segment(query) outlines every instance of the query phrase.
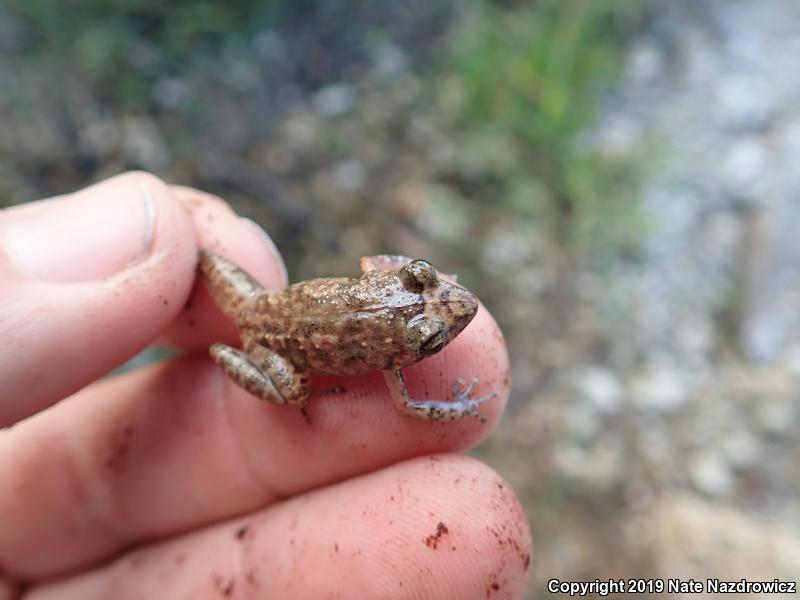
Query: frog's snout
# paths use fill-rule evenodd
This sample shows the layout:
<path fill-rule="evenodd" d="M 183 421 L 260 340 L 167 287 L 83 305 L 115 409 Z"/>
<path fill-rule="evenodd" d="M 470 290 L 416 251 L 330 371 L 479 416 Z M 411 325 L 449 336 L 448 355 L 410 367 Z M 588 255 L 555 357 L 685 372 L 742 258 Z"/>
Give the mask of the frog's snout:
<path fill-rule="evenodd" d="M 471 291 L 454 284 L 448 284 L 444 289 L 439 289 L 438 307 L 436 311 L 439 317 L 443 319 L 447 325 L 450 341 L 454 338 L 472 321 L 478 310 L 479 303 L 477 298 Z"/>
<path fill-rule="evenodd" d="M 458 319 L 466 319 L 468 323 L 476 315 L 478 308 L 478 299 L 473 293 L 466 289 L 455 285 L 451 285 L 450 289 L 445 291 L 442 299 L 449 309 L 448 312 L 454 317 Z"/>

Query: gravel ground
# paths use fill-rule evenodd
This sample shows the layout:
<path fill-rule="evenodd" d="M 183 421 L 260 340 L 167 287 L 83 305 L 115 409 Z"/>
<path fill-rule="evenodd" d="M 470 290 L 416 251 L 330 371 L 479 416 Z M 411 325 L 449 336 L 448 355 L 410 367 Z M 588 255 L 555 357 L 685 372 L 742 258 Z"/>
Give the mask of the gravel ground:
<path fill-rule="evenodd" d="M 797 306 L 800 293 L 797 228 L 800 211 L 800 111 L 800 4 L 779 0 L 762 2 L 702 0 L 660 4 L 648 30 L 631 44 L 624 79 L 611 98 L 590 143 L 610 156 L 646 151 L 656 158 L 641 198 L 650 228 L 640 260 L 614 265 L 611 274 L 581 273 L 581 313 L 586 312 L 605 349 L 559 361 L 545 384 L 518 401 L 517 412 L 485 450 L 490 461 L 506 461 L 509 477 L 527 496 L 538 546 L 535 589 L 551 577 L 569 579 L 620 576 L 763 578 L 796 579 L 800 566 L 798 431 L 800 424 L 800 335 Z"/>

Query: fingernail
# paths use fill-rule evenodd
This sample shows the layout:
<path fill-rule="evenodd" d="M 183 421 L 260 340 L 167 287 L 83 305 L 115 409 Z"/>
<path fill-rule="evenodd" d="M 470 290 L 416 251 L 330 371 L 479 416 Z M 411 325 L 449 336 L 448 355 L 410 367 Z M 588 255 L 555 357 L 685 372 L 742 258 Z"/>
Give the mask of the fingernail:
<path fill-rule="evenodd" d="M 286 267 L 281 255 L 271 238 L 263 228 L 256 222 L 246 217 L 241 217 L 241 220 L 255 229 L 259 235 L 261 239 L 265 242 L 269 249 L 277 270 L 281 273 L 284 284 L 288 283 L 288 275 Z"/>
<path fill-rule="evenodd" d="M 146 182 L 127 177 L 110 179 L 70 195 L 36 202 L 12 209 L 0 221 L 0 246 L 15 266 L 18 272 L 28 277 L 51 282 L 73 282 L 97 280 L 111 276 L 150 253 L 153 241 L 156 213 L 156 207 L 151 191 Z"/>

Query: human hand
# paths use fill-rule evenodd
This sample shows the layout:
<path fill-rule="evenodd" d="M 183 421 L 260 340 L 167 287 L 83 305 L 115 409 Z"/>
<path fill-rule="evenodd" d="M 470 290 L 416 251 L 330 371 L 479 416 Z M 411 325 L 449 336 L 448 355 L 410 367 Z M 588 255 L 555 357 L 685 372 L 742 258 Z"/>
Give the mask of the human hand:
<path fill-rule="evenodd" d="M 206 354 L 211 341 L 237 342 L 236 332 L 201 289 L 192 295 L 198 246 L 209 248 L 238 263 L 271 290 L 287 284 L 282 261 L 262 231 L 238 217 L 219 199 L 188 188 L 169 186 L 147 174 L 131 172 L 77 193 L 0 212 L 0 428 L 0 468 L 0 600 L 22 596 L 27 599 L 288 597 L 435 598 L 522 597 L 529 569 L 531 545 L 526 517 L 509 487 L 489 467 L 456 453 L 480 443 L 500 417 L 508 395 L 508 361 L 502 336 L 490 315 L 482 309 L 467 330 L 440 354 L 406 370 L 410 390 L 441 398 L 458 376 L 475 375 L 501 395 L 481 408 L 487 424 L 469 418 L 452 423 L 428 422 L 397 416 L 380 374 L 346 379 L 346 393 L 313 400 L 309 403 L 310 426 L 297 411 L 255 400 L 230 381 Z M 182 356 L 132 372 L 95 381 L 157 339 L 183 350 Z M 337 385 L 337 378 L 318 378 L 313 384 L 321 389 Z"/>

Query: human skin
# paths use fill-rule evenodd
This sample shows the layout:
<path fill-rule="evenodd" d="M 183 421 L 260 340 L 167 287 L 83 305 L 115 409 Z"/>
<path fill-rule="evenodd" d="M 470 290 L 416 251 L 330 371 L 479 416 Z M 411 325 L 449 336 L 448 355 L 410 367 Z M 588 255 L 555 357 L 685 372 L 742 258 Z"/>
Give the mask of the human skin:
<path fill-rule="evenodd" d="M 316 377 L 312 389 L 346 388 L 344 393 L 311 398 L 308 424 L 297 411 L 258 401 L 228 380 L 205 352 L 213 341 L 237 344 L 236 330 L 194 283 L 197 248 L 209 248 L 242 266 L 270 290 L 286 285 L 286 273 L 277 251 L 260 228 L 236 216 L 221 199 L 187 188 L 171 186 L 146 173 L 126 173 L 71 195 L 0 211 L 0 428 L 0 496 L 0 600 L 25 599 L 352 597 L 383 598 L 518 598 L 523 595 L 532 557 L 527 519 L 509 486 L 486 465 L 458 454 L 485 439 L 500 418 L 508 396 L 508 361 L 502 334 L 483 307 L 471 325 L 441 353 L 405 370 L 410 390 L 432 397 L 446 397 L 454 378 L 476 376 L 500 394 L 481 408 L 487 423 L 468 418 L 448 424 L 398 417 L 379 372 L 358 378 Z M 183 350 L 182 356 L 123 375 L 99 379 L 155 340 Z"/>

